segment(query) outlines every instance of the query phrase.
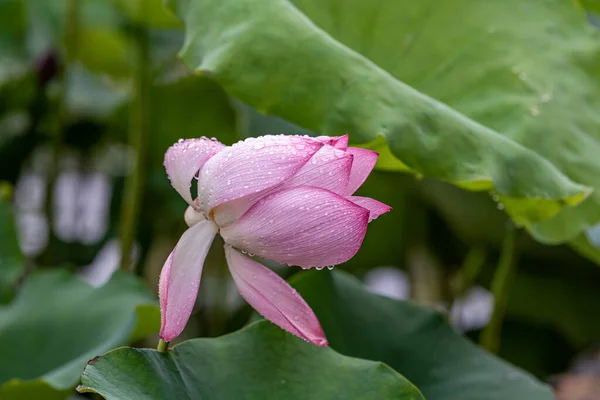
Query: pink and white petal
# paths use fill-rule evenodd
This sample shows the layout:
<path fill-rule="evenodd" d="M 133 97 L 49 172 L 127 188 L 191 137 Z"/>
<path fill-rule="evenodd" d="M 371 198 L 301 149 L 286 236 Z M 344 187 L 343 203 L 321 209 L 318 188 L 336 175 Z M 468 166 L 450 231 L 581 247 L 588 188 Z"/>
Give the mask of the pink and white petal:
<path fill-rule="evenodd" d="M 318 346 L 327 346 L 328 343 L 320 323 L 312 310 L 300 295 L 282 278 L 265 266 L 235 250 L 230 245 L 225 245 L 225 252 L 228 265 L 239 292 L 246 301 L 264 317 L 285 330 L 301 338 Z"/>
<path fill-rule="evenodd" d="M 164 264 L 160 274 L 159 281 L 159 299 L 161 314 L 161 330 L 166 324 L 166 313 L 167 307 L 168 289 L 171 271 L 172 264 L 175 248 L 170 254 Z"/>
<path fill-rule="evenodd" d="M 371 198 L 356 196 L 348 196 L 347 198 L 356 204 L 368 210 L 369 210 L 369 222 L 388 212 L 393 208 L 385 204 Z"/>
<path fill-rule="evenodd" d="M 377 161 L 378 153 L 371 150 L 350 147 L 346 151 L 353 155 L 354 159 L 350 176 L 350 180 L 345 192 L 346 195 L 352 195 L 365 181 L 373 169 Z"/>
<path fill-rule="evenodd" d="M 161 311 L 161 327 L 159 335 L 164 341 L 171 341 L 181 333 L 187 323 L 193 309 L 196 299 L 200 283 L 201 275 L 205 258 L 217 232 L 217 226 L 211 221 L 205 220 L 188 229 L 182 236 L 171 254 L 166 261 L 160 276 L 159 285 L 159 295 Z"/>
<path fill-rule="evenodd" d="M 192 207 L 193 203 L 190 190 L 192 181 L 194 177 L 206 162 L 225 147 L 223 144 L 215 140 L 208 139 L 203 137 L 198 139 L 188 139 L 179 141 L 170 147 L 165 154 L 164 165 L 172 185 L 175 189 Z"/>
<path fill-rule="evenodd" d="M 346 135 L 334 137 L 326 136 L 319 136 L 314 138 L 317 140 L 323 142 L 323 143 L 334 147 L 343 150 L 347 150 L 348 146 L 349 137 L 347 133 Z"/>
<path fill-rule="evenodd" d="M 291 265 L 296 265 L 306 268 L 336 265 L 346 261 L 356 254 L 365 236 L 369 215 L 368 210 L 339 195 L 325 189 L 305 186 L 300 186 L 281 190 L 261 199 L 242 216 L 229 226 L 222 228 L 220 232 L 226 243 L 264 258 Z"/>
<path fill-rule="evenodd" d="M 350 135 L 346 134 L 345 135 L 337 137 L 337 139 L 334 145 L 334 147 L 342 150 L 347 150 L 349 141 L 349 136 Z"/>
<path fill-rule="evenodd" d="M 225 149 L 206 163 L 200 173 L 198 185 L 198 199 L 200 208 L 207 216 L 212 209 L 223 203 L 263 191 L 282 184 L 291 177 L 324 145 L 308 137 L 283 135 L 269 136 L 247 139 Z"/>
<path fill-rule="evenodd" d="M 325 145 L 317 152 L 312 157 L 293 177 L 284 184 L 281 188 L 286 188 L 306 185 L 326 189 L 338 194 L 343 194 L 348 185 L 353 161 L 353 155 L 329 145 Z"/>
<path fill-rule="evenodd" d="M 263 197 L 280 190 L 291 187 L 307 185 L 323 188 L 338 194 L 343 194 L 348 184 L 353 159 L 352 155 L 328 145 L 324 145 L 321 149 L 314 154 L 309 161 L 304 164 L 297 173 L 283 184 L 272 188 L 221 204 L 213 210 L 213 216 L 215 221 L 220 227 L 224 227 L 232 223 Z"/>

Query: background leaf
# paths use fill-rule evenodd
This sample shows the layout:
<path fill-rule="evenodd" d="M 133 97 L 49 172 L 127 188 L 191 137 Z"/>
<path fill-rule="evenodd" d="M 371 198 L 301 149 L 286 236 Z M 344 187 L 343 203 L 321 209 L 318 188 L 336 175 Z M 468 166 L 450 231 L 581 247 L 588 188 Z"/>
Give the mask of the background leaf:
<path fill-rule="evenodd" d="M 161 28 L 166 28 L 181 27 L 180 23 L 170 10 L 163 5 L 162 0 L 114 0 L 119 8 L 134 21 L 150 27 Z"/>
<path fill-rule="evenodd" d="M 353 278 L 345 273 L 328 273 L 324 271 L 311 271 L 300 275 L 293 281 L 293 285 L 314 310 L 322 325 L 332 348 L 346 355 L 385 362 L 412 381 L 423 393 L 426 398 L 438 400 L 553 400 L 554 396 L 549 388 L 528 374 L 485 352 L 466 339 L 459 336 L 444 322 L 441 315 L 408 302 L 396 301 L 370 293 Z"/>
<path fill-rule="evenodd" d="M 128 343 L 134 332 L 138 335 L 158 331 L 159 321 L 156 313 L 149 313 L 147 307 L 151 304 L 157 308 L 154 298 L 136 277 L 118 272 L 104 287 L 93 288 L 76 276 L 64 270 L 54 270 L 46 272 L 37 272 L 28 277 L 17 296 L 11 304 L 0 307 L 0 351 L 3 360 L 0 364 L 0 399 L 22 399 L 33 393 L 52 393 L 57 398 L 66 398 L 68 389 L 73 387 L 88 360 L 113 348 Z M 140 305 L 146 309 L 143 313 L 135 312 Z M 144 316 L 152 316 L 153 320 L 146 320 Z"/>
<path fill-rule="evenodd" d="M 22 0 L 0 0 L 0 54 L 4 65 L 8 57 L 20 55 L 22 51 L 21 47 L 24 40 L 26 29 L 26 17 L 24 4 Z M 0 68 L 3 66 L 0 63 Z M 0 77 L 3 75 L 0 72 Z"/>
<path fill-rule="evenodd" d="M 125 348 L 115 350 L 89 363 L 82 376 L 82 385 L 77 389 L 81 392 L 95 392 L 109 399 L 154 399 L 159 400 L 194 398 L 227 399 L 248 399 L 283 398 L 292 399 L 370 399 L 424 400 L 416 387 L 384 364 L 342 356 L 329 348 L 321 348 L 304 342 L 266 321 L 261 321 L 239 332 L 216 339 L 194 339 L 176 346 L 168 353 L 159 353 L 153 350 Z"/>
<path fill-rule="evenodd" d="M 114 29 L 101 27 L 99 28 L 89 28 L 81 30 L 78 34 L 75 54 L 74 55 L 83 65 L 93 72 L 105 73 L 114 77 L 121 78 L 125 78 L 130 76 L 133 68 L 132 47 L 128 37 L 121 32 Z"/>

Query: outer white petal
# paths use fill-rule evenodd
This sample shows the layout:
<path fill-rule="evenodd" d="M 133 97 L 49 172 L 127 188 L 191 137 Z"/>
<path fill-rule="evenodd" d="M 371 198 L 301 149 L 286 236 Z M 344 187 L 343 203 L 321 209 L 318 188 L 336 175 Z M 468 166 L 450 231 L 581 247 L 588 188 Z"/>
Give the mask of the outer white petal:
<path fill-rule="evenodd" d="M 197 297 L 204 261 L 217 232 L 217 227 L 212 221 L 204 220 L 191 227 L 184 233 L 166 262 L 160 275 L 159 288 L 159 295 L 161 310 L 161 324 L 160 337 L 166 341 L 171 341 L 182 332 L 190 316 Z"/>
<path fill-rule="evenodd" d="M 190 192 L 191 184 L 193 178 L 207 161 L 226 146 L 217 141 L 205 138 L 193 139 L 182 140 L 170 147 L 165 154 L 164 165 L 172 185 L 181 196 L 192 206 L 194 206 Z"/>

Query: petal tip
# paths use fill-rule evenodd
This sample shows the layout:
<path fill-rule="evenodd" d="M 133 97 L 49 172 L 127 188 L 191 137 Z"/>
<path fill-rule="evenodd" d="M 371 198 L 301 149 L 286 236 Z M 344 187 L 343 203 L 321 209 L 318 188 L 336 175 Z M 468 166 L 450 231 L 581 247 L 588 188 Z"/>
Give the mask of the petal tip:
<path fill-rule="evenodd" d="M 163 163 L 172 185 L 189 204 L 193 206 L 190 190 L 192 180 L 205 163 L 209 159 L 223 149 L 225 146 L 219 142 L 205 137 L 195 139 L 181 139 L 177 142 L 168 148 L 165 154 Z"/>
<path fill-rule="evenodd" d="M 311 341 L 310 342 L 317 346 L 322 347 L 328 347 L 329 345 L 328 340 L 324 337 L 322 338 L 318 338 Z"/>
<path fill-rule="evenodd" d="M 307 342 L 320 346 L 326 346 L 328 343 L 322 328 L 315 314 L 299 293 L 277 274 L 251 258 L 242 254 L 226 243 L 225 248 L 227 262 L 235 283 L 242 297 L 257 311 L 268 320 L 288 332 Z"/>
<path fill-rule="evenodd" d="M 368 211 L 368 223 L 374 220 L 380 216 L 392 210 L 392 207 L 371 198 L 362 197 L 358 196 L 348 196 L 347 198 L 355 204 Z"/>

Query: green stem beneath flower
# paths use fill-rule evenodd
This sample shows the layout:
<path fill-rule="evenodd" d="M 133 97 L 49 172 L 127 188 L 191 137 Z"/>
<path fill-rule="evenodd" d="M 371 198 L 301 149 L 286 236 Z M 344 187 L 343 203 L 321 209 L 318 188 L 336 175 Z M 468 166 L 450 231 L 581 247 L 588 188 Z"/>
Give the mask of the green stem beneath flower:
<path fill-rule="evenodd" d="M 516 248 L 518 231 L 511 222 L 507 227 L 498 265 L 491 284 L 491 289 L 494 296 L 494 309 L 492 317 L 489 323 L 483 330 L 480 337 L 480 343 L 484 348 L 493 353 L 497 353 L 500 347 L 501 334 L 501 330 L 508 302 L 511 287 L 517 272 L 517 259 Z"/>
<path fill-rule="evenodd" d="M 446 312 L 446 296 L 444 272 L 440 261 L 430 249 L 430 232 L 431 218 L 429 209 L 423 204 L 422 200 L 411 195 L 405 200 L 407 209 L 412 210 L 406 221 L 405 231 L 408 238 L 406 249 L 406 267 L 409 274 L 411 299 L 417 303 L 427 307 L 439 309 L 441 306 Z"/>
<path fill-rule="evenodd" d="M 126 180 L 125 192 L 121 210 L 122 217 L 120 230 L 121 248 L 121 269 L 132 271 L 134 267 L 131 258 L 131 252 L 134 242 L 143 185 L 143 178 L 146 153 L 146 144 L 150 79 L 149 74 L 149 43 L 148 32 L 142 27 L 135 27 L 136 57 L 136 62 L 134 74 L 134 89 L 133 100 L 130 110 L 129 143 L 135 152 L 135 160 L 133 170 Z"/>
<path fill-rule="evenodd" d="M 165 342 L 164 340 L 160 339 L 159 340 L 157 347 L 157 351 L 160 352 L 166 352 L 166 351 L 168 347 L 169 342 Z"/>
<path fill-rule="evenodd" d="M 473 246 L 468 252 L 462 264 L 458 273 L 456 284 L 454 287 L 453 300 L 465 294 L 473 285 L 477 279 L 486 260 L 486 250 L 484 246 Z"/>
<path fill-rule="evenodd" d="M 50 144 L 49 163 L 47 170 L 47 180 L 44 206 L 49 230 L 48 234 L 49 238 L 47 245 L 44 251 L 36 257 L 36 264 L 43 264 L 54 263 L 56 259 L 54 242 L 58 241 L 53 224 L 54 220 L 54 206 L 55 188 L 59 171 L 59 162 L 61 154 L 62 140 L 63 133 L 68 124 L 68 100 L 70 65 L 76 54 L 80 27 L 80 0 L 68 0 L 65 11 L 66 28 L 63 33 L 62 42 L 64 47 L 57 56 L 61 67 L 58 96 L 55 104 L 56 116 L 49 127 Z M 35 109 L 38 109 L 39 113 L 43 113 L 42 108 L 48 104 L 42 105 L 46 100 L 45 88 L 38 86 L 37 96 L 45 100 L 36 100 Z M 34 124 L 30 129 L 36 130 L 39 123 L 39 117 L 34 115 Z"/>

